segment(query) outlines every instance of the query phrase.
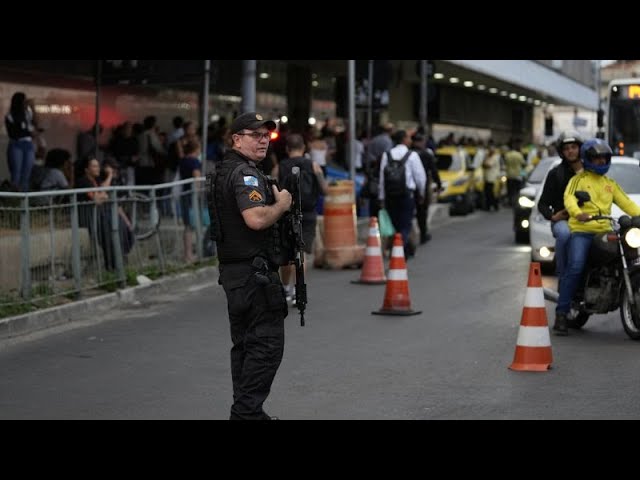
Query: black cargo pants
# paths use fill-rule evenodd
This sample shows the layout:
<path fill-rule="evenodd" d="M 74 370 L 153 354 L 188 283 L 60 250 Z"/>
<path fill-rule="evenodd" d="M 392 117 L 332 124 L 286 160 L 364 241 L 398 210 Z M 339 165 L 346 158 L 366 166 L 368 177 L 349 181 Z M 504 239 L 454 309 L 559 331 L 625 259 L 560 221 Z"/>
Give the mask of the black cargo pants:
<path fill-rule="evenodd" d="M 249 264 L 226 264 L 220 266 L 220 283 L 223 287 L 227 296 L 231 338 L 233 345 L 231 352 L 231 367 L 234 403 L 231 408 L 231 420 L 256 420 L 269 419 L 261 407 L 268 396 L 277 371 L 282 361 L 284 348 L 284 319 L 288 313 L 288 309 L 281 281 L 277 272 L 265 271 L 257 271 L 255 267 Z"/>

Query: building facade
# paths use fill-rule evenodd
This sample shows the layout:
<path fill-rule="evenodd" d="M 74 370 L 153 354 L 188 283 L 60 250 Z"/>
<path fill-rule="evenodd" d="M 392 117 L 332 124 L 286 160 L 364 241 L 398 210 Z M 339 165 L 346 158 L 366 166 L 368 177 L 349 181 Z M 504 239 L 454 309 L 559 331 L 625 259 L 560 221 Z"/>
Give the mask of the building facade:
<path fill-rule="evenodd" d="M 432 69 L 428 84 L 428 123 L 435 136 L 449 134 L 493 138 L 501 144 L 517 136 L 527 141 L 544 141 L 544 116 L 566 109 L 571 115 L 587 118 L 587 130 L 591 127 L 591 114 L 597 109 L 596 74 L 595 62 L 590 60 L 431 60 Z M 66 148 L 75 154 L 75 138 L 80 131 L 90 129 L 95 120 L 96 96 L 95 74 L 98 64 L 96 60 L 2 60 L 0 64 L 0 107 L 4 115 L 8 110 L 11 95 L 16 91 L 23 91 L 34 100 L 45 131 L 44 135 L 49 146 Z M 157 115 L 161 129 L 170 130 L 172 116 L 179 115 L 201 124 L 201 95 L 203 88 L 203 60 L 140 60 L 127 72 L 111 68 L 113 64 L 101 64 L 105 74 L 100 97 L 101 121 L 105 128 L 104 143 L 111 128 L 124 121 L 141 122 L 146 115 Z M 300 129 L 308 124 L 337 118 L 339 126 L 347 116 L 347 60 L 258 60 L 256 74 L 256 108 L 275 118 L 287 117 L 294 128 Z M 416 60 L 357 60 L 356 65 L 356 103 L 358 131 L 364 131 L 368 125 L 369 102 L 366 87 L 371 66 L 374 90 L 372 119 L 375 126 L 388 120 L 402 127 L 418 127 L 420 106 L 420 79 Z M 242 60 L 237 60 L 211 61 L 209 120 L 232 119 L 241 110 Z M 7 133 L 2 129 L 0 133 L 0 152 L 6 152 Z M 0 181 L 8 176 L 7 163 L 0 160 Z"/>

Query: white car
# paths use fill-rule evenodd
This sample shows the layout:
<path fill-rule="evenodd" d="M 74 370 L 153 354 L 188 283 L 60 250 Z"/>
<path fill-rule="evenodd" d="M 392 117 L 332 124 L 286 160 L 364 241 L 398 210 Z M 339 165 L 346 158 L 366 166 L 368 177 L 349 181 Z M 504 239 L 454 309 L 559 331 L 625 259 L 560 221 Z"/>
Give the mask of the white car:
<path fill-rule="evenodd" d="M 530 173 L 527 178 L 524 185 L 519 192 L 517 204 L 513 208 L 514 217 L 513 228 L 515 235 L 515 243 L 529 244 L 529 230 L 530 216 L 536 195 L 541 186 L 546 174 L 555 160 L 560 157 L 546 157 L 540 161 Z"/>
<path fill-rule="evenodd" d="M 551 231 L 550 221 L 546 220 L 538 210 L 537 206 L 548 175 L 548 171 L 543 182 L 536 195 L 530 218 L 530 231 L 531 261 L 540 262 L 542 267 L 546 269 L 551 269 L 554 260 L 555 240 Z M 640 165 L 637 158 L 614 156 L 607 175 L 615 180 L 635 203 L 640 204 Z M 614 203 L 612 209 L 612 217 L 619 217 L 624 214 Z M 549 171 L 561 162 L 558 157 L 550 167 Z"/>

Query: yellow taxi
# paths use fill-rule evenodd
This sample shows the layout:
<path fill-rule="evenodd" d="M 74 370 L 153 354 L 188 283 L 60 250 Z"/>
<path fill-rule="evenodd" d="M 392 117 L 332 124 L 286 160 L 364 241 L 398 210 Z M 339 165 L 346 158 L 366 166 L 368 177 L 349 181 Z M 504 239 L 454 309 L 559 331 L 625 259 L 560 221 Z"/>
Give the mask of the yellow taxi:
<path fill-rule="evenodd" d="M 442 184 L 442 190 L 438 196 L 438 203 L 450 203 L 449 211 L 450 215 L 456 215 L 460 214 L 465 215 L 474 211 L 476 199 L 473 170 L 471 167 L 470 157 L 464 149 L 453 146 L 447 146 L 436 149 L 435 153 L 437 167 Z"/>

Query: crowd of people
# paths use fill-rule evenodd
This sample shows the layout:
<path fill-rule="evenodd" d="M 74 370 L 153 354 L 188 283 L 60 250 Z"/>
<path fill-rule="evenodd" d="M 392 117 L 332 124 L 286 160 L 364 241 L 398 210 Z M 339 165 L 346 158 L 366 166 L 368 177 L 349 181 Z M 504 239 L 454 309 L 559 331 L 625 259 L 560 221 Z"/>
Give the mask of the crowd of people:
<path fill-rule="evenodd" d="M 89 188 L 131 185 L 151 185 L 202 176 L 201 159 L 202 147 L 199 132 L 195 123 L 176 116 L 169 134 L 161 130 L 155 116 L 147 116 L 140 124 L 128 121 L 114 127 L 107 141 L 100 143 L 104 130 L 102 125 L 78 132 L 75 152 L 60 148 L 48 149 L 36 113 L 34 101 L 21 92 L 12 95 L 10 111 L 5 115 L 5 127 L 9 139 L 7 156 L 10 178 L 2 182 L 2 189 L 17 192 L 52 191 L 76 188 Z M 80 225 L 87 228 L 103 250 L 106 268 L 110 270 L 116 268 L 110 231 L 112 223 L 107 194 L 103 192 L 92 192 L 77 197 L 82 204 L 80 210 Z M 184 223 L 185 263 L 195 262 L 192 245 L 193 235 L 192 209 L 190 203 L 190 185 L 185 185 L 179 193 L 181 200 L 177 205 Z M 211 164 L 223 156 L 228 128 L 223 120 L 208 127 L 208 139 L 205 151 L 207 161 Z M 121 251 L 125 254 L 129 252 L 134 242 L 131 222 L 122 208 L 118 208 L 121 238 Z M 50 201 L 50 197 L 35 197 L 31 199 L 31 206 L 44 206 Z M 162 191 L 161 196 L 172 192 Z M 160 206 L 168 206 L 167 201 Z M 93 212 L 98 212 L 96 220 Z"/>
<path fill-rule="evenodd" d="M 57 148 L 46 150 L 33 103 L 23 92 L 17 92 L 12 97 L 10 110 L 4 119 L 9 139 L 7 155 L 10 174 L 10 187 L 17 191 L 41 191 L 93 186 L 128 185 L 153 185 L 202 176 L 209 172 L 231 147 L 231 133 L 224 117 L 208 126 L 206 146 L 202 146 L 199 125 L 178 115 L 167 132 L 162 129 L 155 116 L 148 116 L 141 122 L 126 121 L 114 127 L 106 142 L 100 143 L 104 129 L 100 124 L 78 133 L 75 152 Z M 377 216 L 381 207 L 386 209 L 397 232 L 402 232 L 407 259 L 414 255 L 416 246 L 410 242 L 410 233 L 415 217 L 420 231 L 419 244 L 431 240 L 427 221 L 430 202 L 442 186 L 438 173 L 435 151 L 442 146 L 477 147 L 478 153 L 474 161 L 483 164 L 487 208 L 499 208 L 492 188 L 505 162 L 514 164 L 514 168 L 507 168 L 510 201 L 514 201 L 518 187 L 517 179 L 525 159 L 518 153 L 503 154 L 490 142 L 484 147 L 483 142 L 469 137 L 454 138 L 452 133 L 437 142 L 421 128 L 414 131 L 398 130 L 391 122 L 374 128 L 370 139 L 364 131 L 355 138 L 355 170 L 367 179 L 361 195 L 368 203 L 369 216 Z M 265 159 L 258 165 L 262 172 L 277 178 L 279 166 L 293 155 L 308 162 L 312 169 L 326 173 L 328 166 L 349 170 L 348 131 L 338 127 L 335 119 L 326 118 L 318 127 L 309 125 L 302 131 L 292 132 L 286 122 L 277 123 L 277 134 L 270 141 Z M 184 224 L 185 262 L 193 262 L 193 209 L 189 202 L 189 189 L 186 185 L 181 193 L 183 200 L 177 204 Z M 402 163 L 406 186 L 399 195 L 389 193 L 385 181 L 385 171 Z M 124 228 L 131 224 L 122 211 Z M 122 249 L 127 252 L 131 247 L 125 242 Z M 314 223 L 308 211 L 308 225 Z M 86 200 L 99 201 L 89 195 Z"/>

